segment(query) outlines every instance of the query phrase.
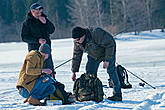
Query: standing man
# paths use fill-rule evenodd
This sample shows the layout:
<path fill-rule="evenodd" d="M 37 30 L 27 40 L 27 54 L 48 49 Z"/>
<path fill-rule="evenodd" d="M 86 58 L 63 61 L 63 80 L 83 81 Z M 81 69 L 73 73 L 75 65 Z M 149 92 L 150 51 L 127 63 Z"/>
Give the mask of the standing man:
<path fill-rule="evenodd" d="M 28 48 L 29 52 L 32 50 L 38 50 L 41 44 L 45 43 L 49 45 L 51 48 L 51 44 L 50 35 L 51 34 L 55 31 L 55 27 L 54 26 L 48 19 L 46 15 L 42 12 L 43 8 L 40 4 L 34 3 L 30 6 L 30 12 L 29 12 L 25 21 L 23 24 L 21 36 L 23 41 L 27 43 L 28 44 Z M 49 58 L 46 62 L 45 60 L 46 65 L 45 66 L 52 69 L 53 71 L 54 67 L 52 59 L 52 58 L 51 54 Z"/>
<path fill-rule="evenodd" d="M 26 56 L 24 63 L 20 72 L 20 73 L 16 87 L 19 91 L 19 94 L 25 98 L 27 99 L 23 102 L 30 102 L 28 103 L 36 106 L 37 105 L 45 105 L 39 101 L 50 95 L 54 93 L 56 89 L 53 83 L 54 83 L 52 79 L 49 77 L 47 76 L 50 75 L 52 72 L 52 70 L 47 68 L 44 68 L 44 62 L 47 58 L 48 60 L 49 55 L 51 52 L 51 50 L 48 44 L 42 44 L 39 49 L 39 51 L 33 50 L 29 52 Z"/>
<path fill-rule="evenodd" d="M 90 28 L 75 27 L 72 31 L 72 37 L 74 40 L 74 47 L 72 65 L 72 80 L 75 81 L 76 79 L 76 72 L 79 72 L 79 69 L 82 58 L 83 52 L 89 53 L 87 57 L 88 59 L 86 66 L 86 73 L 89 74 L 93 74 L 97 77 L 97 73 L 99 65 L 103 60 L 103 68 L 108 70 L 107 71 L 107 72 L 109 75 L 110 80 L 113 84 L 113 95 L 112 97 L 108 97 L 109 100 L 116 101 L 122 101 L 122 96 L 120 84 L 119 79 L 117 75 L 115 64 L 116 58 L 116 44 L 114 39 L 113 36 L 104 30 L 100 28 Z"/>

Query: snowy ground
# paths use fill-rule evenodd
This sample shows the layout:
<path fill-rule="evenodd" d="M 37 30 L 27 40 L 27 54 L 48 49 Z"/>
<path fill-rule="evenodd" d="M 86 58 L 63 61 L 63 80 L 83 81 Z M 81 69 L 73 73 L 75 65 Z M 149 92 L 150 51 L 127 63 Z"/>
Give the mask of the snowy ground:
<path fill-rule="evenodd" d="M 77 102 L 73 104 L 69 105 L 65 105 L 49 106 L 42 107 L 38 106 L 39 107 L 32 106 L 26 103 L 25 105 L 23 102 L 24 98 L 19 95 L 17 89 L 15 88 L 20 70 L 24 60 L 25 56 L 27 53 L 27 45 L 24 43 L 1 43 L 0 46 L 0 110 L 23 110 L 32 109 L 41 110 L 47 109 L 52 110 L 50 109 L 56 110 L 54 109 L 61 110 L 96 110 L 94 109 L 103 110 L 132 110 L 130 109 L 139 110 L 165 110 L 165 33 L 158 32 L 161 30 L 156 30 L 151 33 L 149 32 L 144 32 L 137 36 L 130 34 L 123 34 L 118 36 L 116 41 L 117 43 L 117 63 L 121 64 L 134 73 L 146 81 L 151 85 L 156 87 L 156 89 L 153 89 L 147 85 L 143 87 L 139 86 L 140 80 L 134 77 L 133 75 L 129 74 L 129 80 L 133 87 L 132 89 L 122 89 L 123 97 L 123 102 L 113 102 L 106 99 L 107 97 L 112 95 L 112 88 L 104 88 L 105 95 L 103 101 L 99 103 L 96 103 L 92 101 L 86 102 Z M 56 66 L 69 59 L 72 57 L 73 43 L 72 39 L 67 39 L 63 40 L 55 40 L 52 42 L 53 54 L 53 59 Z M 56 79 L 65 84 L 67 91 L 72 92 L 73 83 L 71 80 L 71 70 L 70 72 L 71 65 L 71 61 L 65 65 L 55 70 L 57 71 Z M 106 70 L 102 69 L 102 63 L 99 68 L 98 77 L 100 78 L 104 85 L 108 85 L 107 81 L 108 77 L 107 78 Z M 80 71 L 77 75 L 78 78 L 81 74 L 85 72 L 86 54 L 84 54 L 83 60 Z"/>

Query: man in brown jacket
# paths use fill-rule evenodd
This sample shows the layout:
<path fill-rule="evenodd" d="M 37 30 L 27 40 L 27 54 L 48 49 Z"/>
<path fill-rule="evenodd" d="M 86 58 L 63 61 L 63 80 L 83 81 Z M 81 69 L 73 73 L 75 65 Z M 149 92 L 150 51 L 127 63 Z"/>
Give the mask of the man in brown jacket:
<path fill-rule="evenodd" d="M 39 51 L 33 50 L 29 52 L 26 56 L 24 63 L 20 72 L 19 78 L 16 86 L 19 91 L 19 94 L 25 98 L 26 98 L 25 102 L 29 101 L 29 104 L 36 105 L 42 105 L 44 104 L 39 101 L 49 95 L 54 93 L 56 89 L 54 85 L 53 84 L 53 80 L 49 77 L 46 75 L 50 75 L 52 72 L 52 70 L 47 68 L 43 68 L 44 66 L 44 60 L 48 59 L 49 56 L 51 52 L 51 50 L 48 44 L 41 44 Z M 41 74 L 45 73 L 44 74 L 44 75 Z"/>
<path fill-rule="evenodd" d="M 79 69 L 82 58 L 83 52 L 85 52 L 89 55 L 87 56 L 88 60 L 86 66 L 86 73 L 89 74 L 93 74 L 97 77 L 97 73 L 99 65 L 103 60 L 103 68 L 108 70 L 107 71 L 107 72 L 109 75 L 110 80 L 113 84 L 113 95 L 112 97 L 108 97 L 109 100 L 116 101 L 122 101 L 122 96 L 120 84 L 117 74 L 115 66 L 116 56 L 116 44 L 114 39 L 113 36 L 106 31 L 101 28 L 90 28 L 74 27 L 72 31 L 72 37 L 74 40 L 74 47 L 72 65 L 72 80 L 75 81 L 76 79 L 76 72 L 79 72 Z"/>

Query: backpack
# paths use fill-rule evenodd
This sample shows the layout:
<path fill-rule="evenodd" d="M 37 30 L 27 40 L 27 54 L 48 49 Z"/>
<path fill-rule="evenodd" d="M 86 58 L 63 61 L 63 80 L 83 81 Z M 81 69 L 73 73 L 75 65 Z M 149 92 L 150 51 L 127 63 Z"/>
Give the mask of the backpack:
<path fill-rule="evenodd" d="M 56 81 L 56 83 L 54 84 L 56 88 L 56 89 L 55 93 L 51 94 L 50 95 L 46 100 L 62 100 L 62 104 L 68 104 L 73 103 L 68 100 L 70 95 L 73 93 L 66 92 L 64 88 L 65 88 L 64 84 L 63 84 L 60 82 Z"/>
<path fill-rule="evenodd" d="M 121 86 L 121 88 L 123 88 L 123 89 L 132 88 L 132 85 L 129 83 L 129 81 L 128 81 L 128 74 L 125 68 L 122 66 L 121 65 L 117 65 L 116 70 L 117 70 L 117 74 L 120 82 L 120 86 Z M 109 81 L 109 85 L 110 87 L 113 87 L 113 83 L 111 81 Z M 109 80 L 110 80 L 110 79 Z"/>
<path fill-rule="evenodd" d="M 73 89 L 73 93 L 78 101 L 90 101 L 90 100 L 98 102 L 103 101 L 103 95 L 104 95 L 103 91 L 103 87 L 102 83 L 99 79 L 99 78 L 96 77 L 92 74 L 85 74 L 85 73 L 81 75 L 80 78 L 79 78 L 75 81 Z"/>

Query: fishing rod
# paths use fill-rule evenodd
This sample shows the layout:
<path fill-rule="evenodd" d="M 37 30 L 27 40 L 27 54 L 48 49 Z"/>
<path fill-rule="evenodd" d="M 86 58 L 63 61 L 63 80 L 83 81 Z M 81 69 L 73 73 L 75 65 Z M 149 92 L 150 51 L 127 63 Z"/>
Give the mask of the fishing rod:
<path fill-rule="evenodd" d="M 127 72 L 128 72 L 134 76 L 139 79 L 143 82 L 148 85 L 154 89 L 155 89 L 157 88 L 153 86 L 138 76 L 136 75 L 132 72 L 125 68 Z M 139 85 L 144 86 L 144 84 L 139 83 Z M 115 63 L 118 65 L 119 65 L 121 64 Z"/>
<path fill-rule="evenodd" d="M 54 68 L 54 70 L 58 68 L 72 60 L 72 58 L 68 60 L 59 65 Z M 26 83 L 26 85 L 30 84 L 32 82 L 38 78 L 38 77 Z"/>
<path fill-rule="evenodd" d="M 67 63 L 72 60 L 72 58 L 68 60 L 59 65 L 54 68 L 54 70 Z"/>
<path fill-rule="evenodd" d="M 148 85 L 154 89 L 156 89 L 156 87 L 154 87 L 150 84 L 148 83 L 144 80 L 130 71 L 126 69 L 126 70 L 134 76 L 139 79 L 143 82 Z M 145 86 L 144 85 L 144 84 L 139 83 L 139 85 Z"/>

